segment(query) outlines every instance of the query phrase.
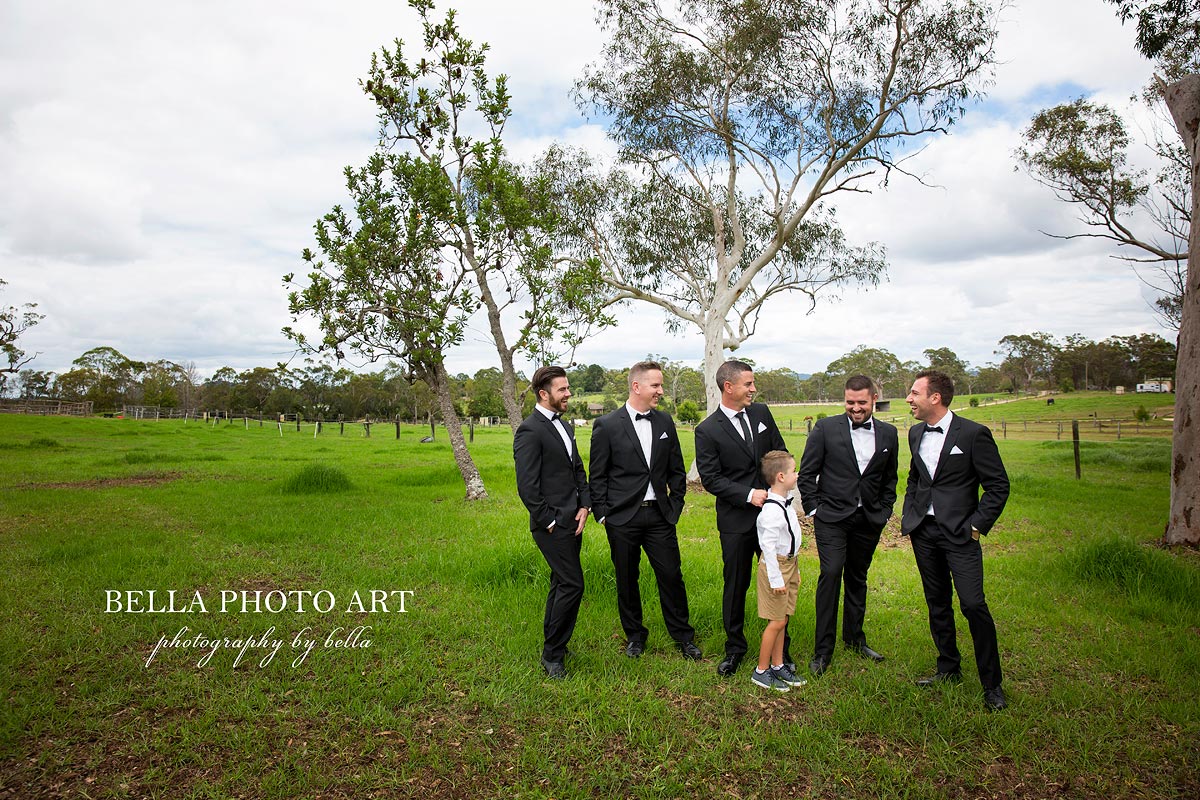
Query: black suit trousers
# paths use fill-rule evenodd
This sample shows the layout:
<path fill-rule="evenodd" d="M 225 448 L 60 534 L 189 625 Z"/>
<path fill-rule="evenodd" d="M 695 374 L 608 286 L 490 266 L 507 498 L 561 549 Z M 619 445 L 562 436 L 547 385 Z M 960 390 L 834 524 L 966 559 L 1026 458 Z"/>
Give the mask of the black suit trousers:
<path fill-rule="evenodd" d="M 937 668 L 939 672 L 957 672 L 961 670 L 952 599 L 952 589 L 957 592 L 961 610 L 969 625 L 981 684 L 985 689 L 1001 686 L 1002 678 L 996 629 L 984 596 L 982 551 L 979 541 L 971 539 L 961 544 L 951 540 L 934 518 L 927 516 L 910 536 L 928 607 L 930 630 L 938 653 Z"/>
<path fill-rule="evenodd" d="M 532 533 L 534 540 L 550 568 L 550 583 L 544 612 L 544 642 L 542 658 L 551 662 L 562 662 L 576 622 L 584 590 L 584 579 L 580 558 L 582 536 L 576 536 L 574 530 L 560 530 L 561 526 L 556 525 L 553 531 L 538 530 Z"/>
<path fill-rule="evenodd" d="M 606 528 L 615 573 L 619 616 L 627 640 L 645 643 L 649 630 L 644 626 L 639 582 L 641 553 L 643 549 L 656 576 L 661 610 L 668 633 L 678 644 L 694 640 L 694 631 L 689 622 L 689 613 L 675 526 L 667 521 L 656 504 L 638 508 L 632 519 L 621 525 L 609 524 Z"/>
<path fill-rule="evenodd" d="M 744 533 L 729 533 L 721 531 L 719 535 L 722 549 L 724 586 L 722 607 L 724 628 L 726 633 L 725 656 L 743 656 L 747 653 L 748 645 L 744 632 L 746 596 L 754 575 L 754 558 L 758 551 L 757 529 Z M 786 661 L 791 661 L 790 648 L 790 634 L 785 627 L 784 653 Z"/>
<path fill-rule="evenodd" d="M 868 571 L 883 530 L 867 520 L 863 509 L 859 508 L 846 519 L 830 522 L 822 520 L 819 511 L 813 519 L 820 567 L 815 596 L 815 630 L 814 655 L 832 657 L 836 641 L 836 627 L 840 595 L 844 583 L 844 599 L 842 639 L 848 645 L 865 645 L 866 641 L 863 629 L 865 615 Z"/>

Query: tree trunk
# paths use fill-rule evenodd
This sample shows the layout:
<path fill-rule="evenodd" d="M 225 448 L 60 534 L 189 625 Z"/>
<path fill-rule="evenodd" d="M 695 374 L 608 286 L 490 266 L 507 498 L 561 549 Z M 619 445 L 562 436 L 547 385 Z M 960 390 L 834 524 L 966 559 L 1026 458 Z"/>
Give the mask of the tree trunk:
<path fill-rule="evenodd" d="M 502 382 L 502 401 L 514 435 L 522 420 L 521 407 L 516 398 L 516 381 L 512 349 L 507 344 L 503 329 L 501 312 L 488 283 L 486 272 L 482 267 L 475 267 L 474 272 L 486 309 L 492 338 L 501 362 Z"/>
<path fill-rule="evenodd" d="M 469 451 L 462 430 L 462 425 L 453 404 L 449 389 L 450 382 L 443 364 L 439 362 L 433 367 L 432 383 L 450 439 L 455 460 L 466 487 L 466 500 L 486 499 L 488 495 L 482 479 Z"/>
<path fill-rule="evenodd" d="M 1166 89 L 1166 102 L 1192 162 L 1192 226 L 1190 230 L 1188 267 L 1182 304 L 1177 353 L 1175 411 L 1171 481 L 1170 515 L 1164 537 L 1165 544 L 1200 546 L 1200 266 L 1200 237 L 1195 222 L 1200 219 L 1200 75 L 1189 75 Z"/>
<path fill-rule="evenodd" d="M 720 403 L 722 388 L 716 384 L 715 377 L 717 369 L 726 361 L 724 350 L 724 318 L 709 309 L 703 330 L 704 336 L 704 353 L 703 378 L 706 392 L 707 414 L 715 412 Z"/>

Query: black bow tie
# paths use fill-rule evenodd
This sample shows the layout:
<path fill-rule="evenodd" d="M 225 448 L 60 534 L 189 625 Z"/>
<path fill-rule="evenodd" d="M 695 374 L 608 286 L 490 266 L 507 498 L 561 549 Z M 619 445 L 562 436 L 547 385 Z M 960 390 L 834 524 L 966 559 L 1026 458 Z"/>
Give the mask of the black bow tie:
<path fill-rule="evenodd" d="M 860 429 L 871 430 L 873 424 L 869 421 L 865 421 L 861 423 L 852 422 L 852 430 L 856 430 Z"/>
<path fill-rule="evenodd" d="M 792 497 L 788 497 L 786 498 L 785 499 L 785 507 L 789 507 L 792 503 L 793 499 Z"/>
<path fill-rule="evenodd" d="M 943 433 L 942 427 L 938 426 L 927 426 L 923 433 L 929 433 L 934 432 L 939 433 Z"/>
<path fill-rule="evenodd" d="M 635 420 L 639 421 L 642 420 L 647 420 L 651 418 L 651 412 L 644 413 L 635 413 Z"/>
<path fill-rule="evenodd" d="M 556 413 L 552 415 L 551 420 L 552 421 L 560 420 L 562 416 L 562 414 L 560 413 Z"/>

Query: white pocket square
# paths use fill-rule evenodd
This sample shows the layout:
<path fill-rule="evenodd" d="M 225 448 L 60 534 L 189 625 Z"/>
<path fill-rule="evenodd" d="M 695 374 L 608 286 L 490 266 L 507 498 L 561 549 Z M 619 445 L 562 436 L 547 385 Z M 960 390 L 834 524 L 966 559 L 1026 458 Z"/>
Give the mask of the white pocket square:
<path fill-rule="evenodd" d="M 660 440 L 669 438 L 668 437 L 668 436 L 665 432 L 661 434 L 659 438 Z"/>
<path fill-rule="evenodd" d="M 964 452 L 955 444 L 950 451 L 950 455 L 960 455 Z"/>
<path fill-rule="evenodd" d="M 761 433 L 767 430 L 765 424 L 760 422 L 758 425 L 757 432 Z"/>

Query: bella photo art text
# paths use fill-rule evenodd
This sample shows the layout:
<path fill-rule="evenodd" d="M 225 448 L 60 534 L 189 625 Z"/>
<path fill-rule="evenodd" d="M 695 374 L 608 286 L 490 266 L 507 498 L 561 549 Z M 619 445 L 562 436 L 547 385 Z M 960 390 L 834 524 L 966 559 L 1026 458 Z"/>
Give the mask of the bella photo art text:
<path fill-rule="evenodd" d="M 158 614 L 163 613 L 208 614 L 211 610 L 221 614 L 338 613 L 368 614 L 385 613 L 408 613 L 407 604 L 415 593 L 411 590 L 355 590 L 342 601 L 331 591 L 289 590 L 223 590 L 207 599 L 199 590 L 189 592 L 149 590 L 105 590 L 105 613 Z M 291 660 L 291 667 L 299 667 L 314 649 L 361 649 L 371 647 L 371 625 L 337 625 L 323 636 L 307 625 L 293 636 L 277 635 L 275 625 L 261 633 L 243 637 L 211 636 L 182 627 L 173 635 L 161 635 L 144 664 L 147 669 L 162 650 L 193 650 L 204 653 L 195 664 L 202 668 L 208 666 L 218 651 L 224 649 L 235 652 L 233 666 L 237 668 L 249 655 L 262 669 L 271 664 L 286 644 L 295 655 Z"/>

